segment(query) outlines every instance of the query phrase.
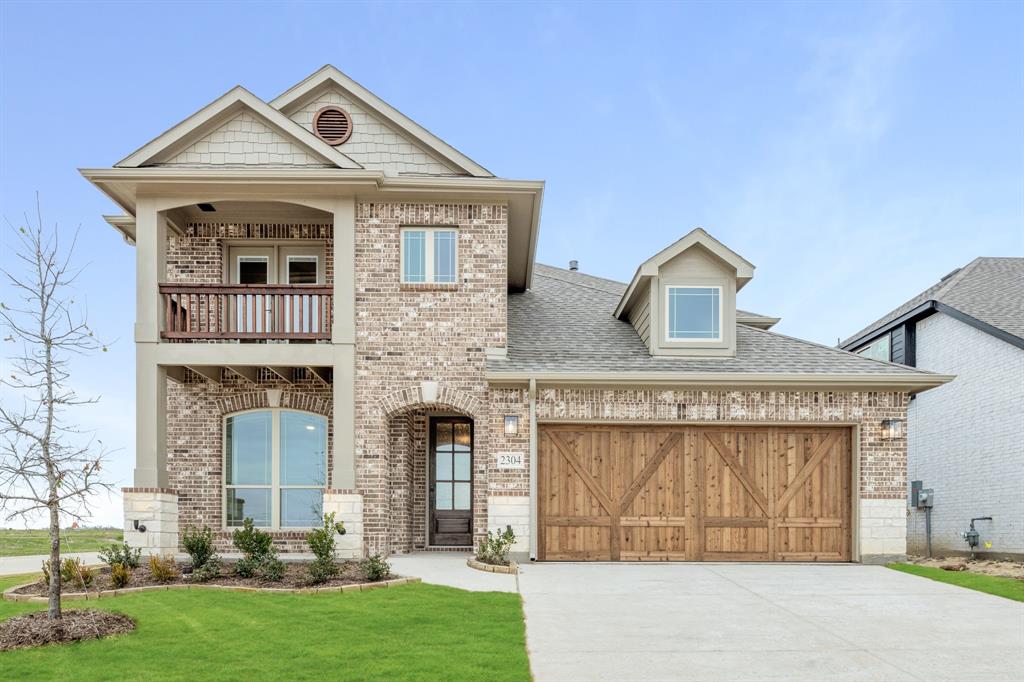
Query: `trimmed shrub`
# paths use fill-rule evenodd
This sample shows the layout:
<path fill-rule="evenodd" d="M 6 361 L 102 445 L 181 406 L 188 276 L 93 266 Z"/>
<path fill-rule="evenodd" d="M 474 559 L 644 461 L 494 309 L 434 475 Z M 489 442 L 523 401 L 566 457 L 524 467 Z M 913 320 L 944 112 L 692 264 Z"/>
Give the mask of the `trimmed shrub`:
<path fill-rule="evenodd" d="M 324 514 L 322 527 L 314 529 L 307 534 L 307 541 L 316 559 L 309 565 L 308 570 L 310 582 L 317 584 L 325 582 L 336 576 L 339 570 L 335 557 L 336 539 L 336 534 L 340 532 L 341 524 L 335 523 L 335 513 Z"/>
<path fill-rule="evenodd" d="M 196 582 L 205 582 L 216 578 L 220 576 L 222 565 L 221 559 L 217 556 L 213 555 L 206 560 L 203 565 L 197 568 L 194 567 L 192 572 L 188 576 L 188 580 Z"/>
<path fill-rule="evenodd" d="M 182 534 L 182 545 L 190 557 L 193 570 L 200 569 L 212 558 L 216 556 L 213 541 L 213 534 L 210 528 L 206 526 L 200 529 L 187 525 Z"/>
<path fill-rule="evenodd" d="M 168 555 L 164 556 L 156 555 L 149 556 L 149 566 L 151 574 L 156 581 L 163 583 L 169 582 L 177 578 L 179 574 L 173 556 Z"/>
<path fill-rule="evenodd" d="M 510 525 L 503 531 L 488 532 L 486 538 L 481 540 L 476 553 L 476 560 L 493 565 L 508 565 L 508 554 L 515 541 L 515 535 Z"/>
<path fill-rule="evenodd" d="M 251 518 L 244 518 L 243 523 L 243 528 L 235 530 L 233 534 L 233 545 L 243 553 L 243 557 L 235 564 L 235 573 L 241 577 L 249 578 L 254 577 L 264 580 L 277 582 L 283 578 L 286 569 L 283 563 L 277 558 L 277 551 L 273 546 L 272 538 L 269 534 L 255 527 Z"/>
<path fill-rule="evenodd" d="M 141 564 L 141 549 L 133 549 L 126 542 L 123 545 L 113 544 L 107 547 L 100 549 L 98 553 L 101 559 L 112 568 L 116 564 L 121 564 L 131 569 L 138 568 Z"/>
<path fill-rule="evenodd" d="M 361 567 L 367 579 L 372 582 L 380 581 L 387 577 L 390 573 L 391 567 L 380 555 L 375 555 L 366 559 L 361 563 Z"/>
<path fill-rule="evenodd" d="M 110 575 L 111 583 L 114 588 L 121 588 L 127 586 L 131 580 L 132 570 L 130 567 L 120 563 L 111 565 Z"/>

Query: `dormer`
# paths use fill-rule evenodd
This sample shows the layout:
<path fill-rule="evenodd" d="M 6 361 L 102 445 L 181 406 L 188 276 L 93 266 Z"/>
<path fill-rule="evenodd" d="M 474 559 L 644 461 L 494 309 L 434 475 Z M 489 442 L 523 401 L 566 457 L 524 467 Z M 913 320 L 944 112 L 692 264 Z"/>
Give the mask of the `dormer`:
<path fill-rule="evenodd" d="M 616 318 L 630 321 L 652 355 L 679 356 L 734 356 L 736 349 L 736 292 L 753 278 L 754 266 L 700 228 L 697 228 L 640 265 L 614 312 Z"/>

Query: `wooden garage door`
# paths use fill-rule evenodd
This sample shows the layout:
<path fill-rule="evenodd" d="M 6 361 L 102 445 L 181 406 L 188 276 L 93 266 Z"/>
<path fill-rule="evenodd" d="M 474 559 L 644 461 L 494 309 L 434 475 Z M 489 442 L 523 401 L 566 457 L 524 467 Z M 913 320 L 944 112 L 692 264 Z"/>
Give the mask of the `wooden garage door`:
<path fill-rule="evenodd" d="M 849 428 L 542 425 L 539 432 L 539 560 L 844 561 L 850 560 L 851 453 Z"/>

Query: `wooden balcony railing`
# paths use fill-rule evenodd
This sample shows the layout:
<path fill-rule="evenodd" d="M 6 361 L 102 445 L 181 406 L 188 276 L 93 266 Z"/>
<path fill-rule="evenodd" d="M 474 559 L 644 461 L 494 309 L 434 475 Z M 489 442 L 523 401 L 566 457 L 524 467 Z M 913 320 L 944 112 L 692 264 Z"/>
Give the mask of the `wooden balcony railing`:
<path fill-rule="evenodd" d="M 331 333 L 333 287 L 329 285 L 250 285 L 228 284 L 160 284 L 159 288 L 163 301 L 165 321 L 162 338 L 178 340 L 199 339 L 311 340 L 330 339 Z"/>

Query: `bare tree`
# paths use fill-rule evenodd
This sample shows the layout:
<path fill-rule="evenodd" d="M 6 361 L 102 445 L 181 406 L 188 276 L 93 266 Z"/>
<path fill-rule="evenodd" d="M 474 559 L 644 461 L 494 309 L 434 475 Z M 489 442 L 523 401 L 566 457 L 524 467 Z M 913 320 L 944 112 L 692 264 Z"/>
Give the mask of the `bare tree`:
<path fill-rule="evenodd" d="M 24 224 L 17 227 L 8 222 L 15 235 L 15 267 L 0 269 L 16 300 L 0 301 L 0 323 L 7 333 L 4 340 L 21 347 L 0 379 L 0 384 L 14 390 L 4 391 L 17 397 L 8 404 L 0 404 L 0 508 L 8 520 L 48 514 L 50 551 L 49 619 L 61 619 L 60 534 L 62 518 L 80 520 L 88 513 L 90 497 L 111 487 L 100 479 L 101 463 L 105 454 L 102 443 L 66 421 L 68 409 L 97 402 L 97 398 L 82 398 L 69 386 L 71 356 L 106 349 L 89 328 L 84 311 L 75 304 L 71 288 L 80 272 L 71 265 L 78 230 L 65 251 L 61 247 L 59 230 L 45 228 L 37 196 L 36 220 L 33 225 L 26 214 Z"/>

